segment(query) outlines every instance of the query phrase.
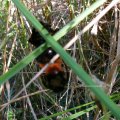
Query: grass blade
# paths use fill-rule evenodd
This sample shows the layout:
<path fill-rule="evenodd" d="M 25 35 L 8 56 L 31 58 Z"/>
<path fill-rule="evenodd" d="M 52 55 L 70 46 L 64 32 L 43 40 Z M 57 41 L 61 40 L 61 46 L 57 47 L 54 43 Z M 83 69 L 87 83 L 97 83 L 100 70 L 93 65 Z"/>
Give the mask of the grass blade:
<path fill-rule="evenodd" d="M 13 1 L 15 4 L 19 9 L 26 17 L 34 26 L 40 33 L 51 46 L 54 50 L 60 54 L 61 58 L 63 58 L 63 59 L 68 66 L 72 68 L 71 69 L 79 76 L 79 78 L 83 80 L 87 86 L 88 87 L 93 91 L 100 101 L 108 107 L 112 112 L 116 118 L 120 119 L 120 110 L 118 106 L 117 108 L 117 105 L 106 95 L 104 91 L 100 88 L 90 87 L 92 86 L 96 86 L 96 85 L 92 80 L 90 76 L 84 71 L 82 67 L 77 64 L 71 57 L 55 40 L 48 32 L 48 31 L 45 30 L 47 29 L 42 29 L 43 27 L 38 23 L 40 22 L 36 20 L 34 16 L 32 16 L 28 10 L 21 4 L 19 0 L 13 0 Z M 100 0 L 102 1 L 101 3 L 104 1 Z"/>

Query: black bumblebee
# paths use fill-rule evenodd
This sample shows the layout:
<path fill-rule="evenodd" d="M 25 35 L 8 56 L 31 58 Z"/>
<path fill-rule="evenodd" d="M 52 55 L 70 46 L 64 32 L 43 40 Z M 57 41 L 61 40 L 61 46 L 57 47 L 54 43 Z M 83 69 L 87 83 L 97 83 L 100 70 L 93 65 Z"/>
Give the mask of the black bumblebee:
<path fill-rule="evenodd" d="M 55 92 L 61 92 L 63 91 L 65 87 L 68 82 L 68 76 L 66 66 L 62 60 L 61 58 L 58 58 L 53 64 L 49 65 L 49 66 L 45 71 L 45 73 L 43 73 L 44 79 L 42 81 L 45 87 L 54 91 Z M 50 47 L 46 50 L 40 55 L 36 58 L 36 60 L 40 68 L 44 67 L 51 59 L 55 54 L 56 56 L 56 52 Z M 44 43 L 45 43 L 45 40 L 44 39 L 34 27 L 32 30 L 31 38 L 30 36 L 29 42 L 37 48 L 38 47 Z M 49 24 L 45 23 L 40 21 L 41 24 L 49 31 L 51 35 L 53 35 L 59 30 L 57 29 L 58 30 L 53 30 Z"/>

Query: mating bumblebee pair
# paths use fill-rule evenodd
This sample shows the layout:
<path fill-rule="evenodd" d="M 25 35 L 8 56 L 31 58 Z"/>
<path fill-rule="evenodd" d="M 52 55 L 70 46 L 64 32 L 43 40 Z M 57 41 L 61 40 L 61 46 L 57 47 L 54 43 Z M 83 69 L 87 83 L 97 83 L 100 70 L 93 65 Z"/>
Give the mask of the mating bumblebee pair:
<path fill-rule="evenodd" d="M 44 79 L 42 79 L 42 82 L 46 88 L 53 90 L 55 92 L 59 92 L 63 91 L 68 81 L 68 76 L 66 67 L 63 66 L 66 66 L 64 63 L 61 58 L 58 58 L 54 63 L 50 64 L 48 68 L 47 68 L 43 74 Z M 40 55 L 36 58 L 36 60 L 40 68 L 44 67 L 53 57 L 57 53 L 50 47 L 46 50 Z M 30 36 L 29 42 L 37 48 L 38 47 L 44 43 L 45 43 L 45 40 L 44 39 L 40 34 L 34 27 L 32 30 L 31 38 Z M 53 35 L 59 30 L 53 30 L 49 24 L 45 23 L 44 23 L 40 21 L 41 24 L 49 31 L 51 35 Z"/>

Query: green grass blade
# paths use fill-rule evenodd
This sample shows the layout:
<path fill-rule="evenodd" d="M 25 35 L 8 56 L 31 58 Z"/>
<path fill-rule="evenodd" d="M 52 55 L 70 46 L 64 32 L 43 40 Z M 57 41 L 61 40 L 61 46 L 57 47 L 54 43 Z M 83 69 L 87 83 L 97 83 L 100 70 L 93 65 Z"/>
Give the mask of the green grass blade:
<path fill-rule="evenodd" d="M 69 31 L 74 27 L 77 25 L 90 14 L 96 9 L 100 6 L 105 2 L 108 0 L 98 0 L 94 3 L 79 15 L 70 22 L 59 31 L 54 35 L 54 39 L 57 40 L 59 39 L 67 33 L 69 32 L 67 31 Z"/>
<path fill-rule="evenodd" d="M 71 112 L 75 110 L 79 109 L 83 107 L 89 107 L 95 104 L 93 103 L 95 102 L 92 102 L 88 103 L 75 107 L 62 112 L 59 112 L 49 116 L 39 119 L 40 120 L 47 120 L 51 118 L 59 116 L 68 112 Z"/>
<path fill-rule="evenodd" d="M 77 117 L 83 115 L 87 113 L 87 112 L 89 112 L 97 107 L 97 106 L 93 104 L 96 102 L 93 101 L 88 103 L 87 103 L 73 108 L 66 110 L 65 111 L 56 113 L 49 116 L 43 117 L 45 118 L 41 118 L 38 120 L 46 120 L 50 119 L 54 117 L 60 116 L 68 112 L 73 112 L 71 111 L 77 110 L 83 107 L 89 108 L 88 107 L 90 108 L 89 111 L 88 110 L 88 108 L 86 112 L 84 110 L 80 112 L 78 112 L 80 113 L 75 116 Z M 111 96 L 109 97 L 114 101 L 116 101 L 120 99 L 120 93 L 116 93 L 118 94 L 114 94 Z M 72 119 L 75 115 L 72 115 L 74 116 L 71 116 Z M 93 108 L 93 109 L 89 107 L 92 106 Z M 78 115 L 79 116 L 77 116 L 77 115 Z M 65 119 L 66 119 L 66 118 L 65 117 Z"/>
<path fill-rule="evenodd" d="M 106 108 L 107 106 L 112 113 L 113 113 L 116 118 L 120 119 L 120 108 L 106 95 L 104 91 L 100 88 L 90 87 L 92 86 L 96 86 L 96 85 L 92 80 L 90 76 L 83 70 L 83 68 L 76 63 L 66 51 L 65 53 L 65 51 L 45 29 L 42 30 L 42 26 L 39 23 L 39 21 L 35 20 L 35 17 L 31 15 L 29 11 L 23 6 L 19 0 L 12 0 L 19 9 L 25 16 L 34 26 L 41 34 L 45 39 L 51 46 L 55 51 L 59 53 L 61 57 L 69 67 L 71 67 L 72 70 L 78 75 L 80 79 L 84 81 L 87 86 L 88 87 L 92 90 L 101 102 L 106 105 Z"/>
<path fill-rule="evenodd" d="M 80 116 L 89 112 L 92 110 L 93 110 L 97 107 L 95 106 L 91 106 L 93 107 L 90 107 L 86 109 L 83 111 L 81 111 L 71 115 L 70 116 L 63 119 L 61 120 L 71 120 L 79 117 Z"/>
<path fill-rule="evenodd" d="M 12 77 L 22 69 L 26 66 L 32 61 L 40 54 L 46 49 L 45 44 L 36 49 L 31 53 L 20 61 L 20 62 L 15 65 L 13 65 L 15 66 L 11 68 L 8 72 L 1 76 L 0 77 L 0 86 L 2 84 Z"/>
<path fill-rule="evenodd" d="M 45 46 L 43 49 L 39 48 L 38 53 L 37 52 L 36 54 L 37 50 L 34 50 L 31 54 L 27 56 L 13 67 L 6 73 L 4 75 L 0 76 L 0 85 L 7 81 L 9 79 L 17 73 L 31 62 L 35 58 L 40 54 L 47 48 Z M 66 34 L 66 32 L 70 30 L 81 21 L 94 10 L 106 1 L 107 0 L 99 0 L 96 2 L 88 8 L 86 9 L 88 10 L 83 11 L 79 16 L 74 19 L 59 31 L 52 37 L 56 40 L 57 40 Z M 30 15 L 29 11 L 24 11 L 25 7 L 24 6 L 20 6 L 21 11 L 23 12 L 25 16 L 30 19 L 30 21 L 34 21 L 33 25 L 37 28 L 39 28 L 38 26 L 39 22 L 35 19 L 36 18 Z M 41 28 L 44 28 L 42 27 L 44 26 L 40 25 Z M 31 17 L 29 18 L 29 14 Z M 16 1 L 17 3 L 17 0 Z M 40 51 L 42 52 L 39 52 Z"/>

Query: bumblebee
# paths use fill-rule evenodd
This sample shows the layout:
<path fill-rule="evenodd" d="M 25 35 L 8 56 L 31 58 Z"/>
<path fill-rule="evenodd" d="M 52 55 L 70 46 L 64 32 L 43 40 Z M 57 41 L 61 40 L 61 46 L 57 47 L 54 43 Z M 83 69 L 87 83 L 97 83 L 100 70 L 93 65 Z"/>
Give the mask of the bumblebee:
<path fill-rule="evenodd" d="M 50 64 L 43 74 L 44 79 L 42 79 L 42 82 L 45 87 L 49 89 L 53 90 L 53 92 L 62 92 L 65 88 L 65 87 L 68 82 L 68 75 L 66 66 L 62 60 L 61 58 L 58 58 L 54 63 Z M 45 50 L 42 54 L 37 57 L 36 60 L 38 64 L 39 67 L 41 68 L 45 66 L 53 57 L 54 55 L 55 57 L 56 53 L 50 46 L 49 48 Z M 35 48 L 36 48 L 43 44 L 44 42 L 45 44 L 45 40 L 44 39 L 40 34 L 34 27 L 32 30 L 31 38 L 30 36 L 29 41 Z M 40 21 L 41 24 L 48 30 L 51 35 L 54 35 L 58 30 L 59 29 L 55 30 L 54 30 L 50 27 L 52 26 L 48 24 Z"/>

